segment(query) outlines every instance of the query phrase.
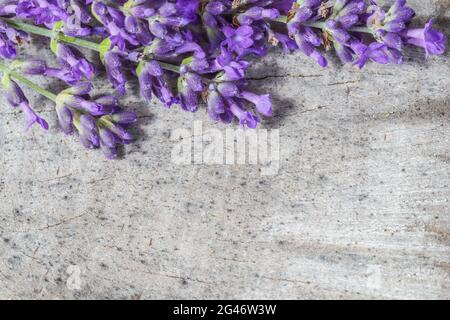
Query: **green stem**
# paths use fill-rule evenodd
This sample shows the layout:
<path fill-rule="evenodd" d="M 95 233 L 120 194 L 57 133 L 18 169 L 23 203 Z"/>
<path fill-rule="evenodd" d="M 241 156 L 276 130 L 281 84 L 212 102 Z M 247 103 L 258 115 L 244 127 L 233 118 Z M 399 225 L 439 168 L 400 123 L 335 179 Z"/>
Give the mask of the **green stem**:
<path fill-rule="evenodd" d="M 54 102 L 56 102 L 56 95 L 51 92 L 44 89 L 14 70 L 10 70 L 7 66 L 2 63 L 0 63 L 0 71 L 4 73 L 7 73 L 13 78 L 24 84 L 43 96 L 53 101 Z"/>
<path fill-rule="evenodd" d="M 357 32 L 364 33 L 373 34 L 373 31 L 370 29 L 366 27 L 354 27 L 349 30 L 353 32 Z"/>
<path fill-rule="evenodd" d="M 307 23 L 303 23 L 302 25 L 315 28 L 322 29 L 322 30 L 326 29 L 326 25 L 325 22 L 305 22 Z"/>
<path fill-rule="evenodd" d="M 99 44 L 89 41 L 65 35 L 61 33 L 54 34 L 52 30 L 32 25 L 21 21 L 8 19 L 4 19 L 10 26 L 16 29 L 24 31 L 30 33 L 43 36 L 48 38 L 52 38 L 56 36 L 56 39 L 67 43 L 99 52 L 100 50 Z"/>
<path fill-rule="evenodd" d="M 52 30 L 41 27 L 36 26 L 20 21 L 8 19 L 4 19 L 4 21 L 14 28 L 20 30 L 30 33 L 42 36 L 49 38 L 54 38 L 55 36 Z M 56 39 L 63 42 L 80 47 L 86 48 L 100 53 L 100 45 L 97 43 L 82 39 L 66 35 L 62 33 L 56 33 Z M 177 73 L 180 73 L 179 66 L 171 64 L 166 62 L 158 61 L 163 69 Z"/>
<path fill-rule="evenodd" d="M 315 28 L 322 29 L 322 30 L 326 28 L 325 22 L 322 22 L 318 21 L 316 22 L 305 22 L 301 24 L 304 26 L 312 27 Z M 278 22 L 286 24 L 288 23 L 288 17 L 283 15 L 276 19 L 277 23 Z"/>
<path fill-rule="evenodd" d="M 306 22 L 301 25 L 306 26 L 319 29 L 325 30 L 326 28 L 326 23 L 322 21 L 319 21 L 315 22 Z M 373 34 L 373 31 L 366 27 L 360 26 L 358 27 L 353 27 L 349 29 L 349 31 L 354 32 L 364 33 Z M 286 23 L 289 21 L 288 20 L 287 16 L 281 16 L 275 21 L 282 23 Z"/>
<path fill-rule="evenodd" d="M 176 65 L 171 64 L 164 62 L 158 61 L 158 62 L 163 69 L 177 73 L 181 73 L 180 71 L 180 67 Z"/>
<path fill-rule="evenodd" d="M 288 17 L 286 16 L 281 16 L 279 17 L 275 20 L 275 21 L 286 24 L 288 23 Z"/>

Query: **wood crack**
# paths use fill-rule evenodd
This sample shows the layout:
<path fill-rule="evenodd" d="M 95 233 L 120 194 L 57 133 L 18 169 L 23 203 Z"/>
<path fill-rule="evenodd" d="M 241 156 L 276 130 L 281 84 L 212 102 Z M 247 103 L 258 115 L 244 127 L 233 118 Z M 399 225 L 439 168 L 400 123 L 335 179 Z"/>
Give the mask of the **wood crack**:
<path fill-rule="evenodd" d="M 325 76 L 321 74 L 313 75 L 308 75 L 296 74 L 298 75 L 292 74 L 286 74 L 284 75 L 267 75 L 260 77 L 247 77 L 246 80 L 253 81 L 260 81 L 275 78 L 313 78 L 321 77 Z"/>

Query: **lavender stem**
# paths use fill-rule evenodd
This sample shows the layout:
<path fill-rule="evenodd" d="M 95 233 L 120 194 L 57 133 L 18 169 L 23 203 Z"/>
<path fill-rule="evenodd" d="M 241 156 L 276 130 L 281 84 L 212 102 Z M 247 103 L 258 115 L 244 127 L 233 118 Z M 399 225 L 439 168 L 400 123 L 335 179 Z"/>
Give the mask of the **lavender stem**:
<path fill-rule="evenodd" d="M 54 38 L 55 36 L 54 32 L 48 29 L 36 26 L 20 21 L 8 19 L 3 19 L 6 23 L 15 29 L 42 36 L 49 38 Z M 66 35 L 62 33 L 58 33 L 56 36 L 57 40 L 68 43 L 69 44 L 88 49 L 98 52 L 100 52 L 100 45 L 94 42 Z M 166 62 L 158 61 L 163 69 L 174 72 L 180 73 L 179 66 L 171 64 Z"/>
<path fill-rule="evenodd" d="M 39 86 L 19 73 L 15 71 L 10 69 L 9 67 L 2 63 L 0 63 L 0 71 L 8 74 L 13 78 L 26 85 L 38 93 L 45 97 L 54 102 L 56 102 L 56 95 L 49 91 Z"/>
<path fill-rule="evenodd" d="M 8 19 L 4 19 L 5 22 L 12 27 L 16 29 L 24 31 L 30 33 L 43 36 L 49 38 L 56 37 L 52 30 L 32 25 L 21 21 Z M 56 35 L 58 41 L 59 40 L 71 44 L 81 47 L 96 51 L 100 51 L 99 44 L 89 41 L 69 36 L 60 33 Z"/>
<path fill-rule="evenodd" d="M 302 25 L 309 27 L 325 30 L 326 26 L 325 22 L 306 22 Z M 358 27 L 353 27 L 349 29 L 349 31 L 362 33 L 366 33 L 373 34 L 372 30 L 366 27 L 362 26 L 356 26 Z M 282 23 L 287 24 L 288 22 L 288 17 L 286 16 L 280 16 L 280 17 L 276 19 L 276 21 Z"/>

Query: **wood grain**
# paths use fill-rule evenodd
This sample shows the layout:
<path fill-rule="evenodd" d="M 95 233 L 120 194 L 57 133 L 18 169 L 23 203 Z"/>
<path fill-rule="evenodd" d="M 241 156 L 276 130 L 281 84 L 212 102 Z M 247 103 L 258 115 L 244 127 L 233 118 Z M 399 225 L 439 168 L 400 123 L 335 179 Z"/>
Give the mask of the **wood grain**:
<path fill-rule="evenodd" d="M 262 176 L 258 165 L 176 165 L 171 160 L 172 143 L 169 136 L 175 128 L 192 128 L 193 120 L 202 120 L 205 129 L 226 127 L 209 122 L 204 111 L 191 115 L 175 108 L 168 110 L 157 104 L 146 105 L 133 93 L 122 102 L 139 113 L 139 140 L 125 149 L 123 159 L 109 162 L 98 153 L 84 150 L 76 140 L 59 133 L 52 104 L 33 95 L 32 102 L 48 119 L 52 127 L 47 135 L 37 128 L 23 133 L 23 115 L 9 108 L 2 97 L 0 115 L 0 298 L 96 299 L 216 298 L 363 299 L 450 299 L 450 121 L 450 54 L 425 61 L 423 53 L 409 50 L 404 66 L 378 66 L 370 63 L 362 72 L 333 60 L 329 69 L 321 69 L 301 55 L 286 56 L 277 51 L 254 66 L 249 77 L 254 90 L 274 92 L 275 117 L 263 123 L 263 128 L 280 130 L 280 171 L 274 176 Z M 415 0 L 410 3 L 418 9 L 418 20 L 436 14 L 439 25 L 449 33 L 449 1 Z M 70 266 L 80 268 L 80 290 L 67 286 L 72 276 Z M 100 92 L 110 88 L 100 79 L 96 85 Z M 41 56 L 44 49 L 35 48 Z M 55 90 L 59 86 L 47 83 Z"/>

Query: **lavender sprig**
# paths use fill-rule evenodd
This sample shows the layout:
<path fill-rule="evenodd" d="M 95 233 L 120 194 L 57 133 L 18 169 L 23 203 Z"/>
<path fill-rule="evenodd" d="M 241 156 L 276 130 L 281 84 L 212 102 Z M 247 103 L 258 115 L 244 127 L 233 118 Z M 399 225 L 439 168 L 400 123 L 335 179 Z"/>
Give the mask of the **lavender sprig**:
<path fill-rule="evenodd" d="M 57 95 L 43 88 L 26 78 L 23 74 L 33 75 L 46 74 L 47 70 L 45 62 L 37 60 L 23 62 L 15 60 L 10 68 L 0 62 L 0 70 L 3 74 L 1 83 L 8 102 L 13 108 L 20 107 L 26 116 L 26 129 L 30 128 L 35 123 L 40 125 L 43 129 L 48 130 L 49 126 L 47 122 L 36 113 L 31 107 L 28 100 L 16 81 L 22 83 L 55 103 L 60 126 L 66 134 L 77 133 L 82 144 L 88 149 L 101 148 L 107 158 L 112 159 L 117 156 L 117 146 L 130 143 L 133 138 L 127 129 L 137 118 L 134 112 L 124 110 L 119 107 L 117 99 L 113 96 L 103 96 L 93 99 L 89 96 L 93 86 L 87 82 L 80 82 L 74 86 L 62 91 Z"/>
<path fill-rule="evenodd" d="M 36 91 L 50 99 L 55 99 L 56 96 L 33 83 L 14 70 L 9 68 L 0 62 L 0 70 L 3 74 L 1 81 L 2 88 L 9 104 L 14 108 L 19 107 L 24 112 L 26 119 L 26 129 L 28 129 L 35 123 L 39 124 L 43 129 L 48 130 L 48 123 L 35 112 L 30 105 L 28 100 L 22 90 L 14 79 L 15 79 L 29 86 Z"/>

